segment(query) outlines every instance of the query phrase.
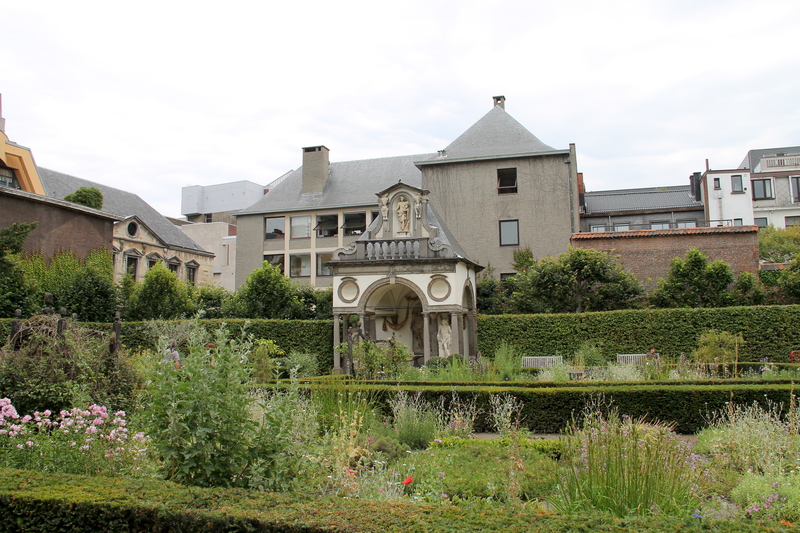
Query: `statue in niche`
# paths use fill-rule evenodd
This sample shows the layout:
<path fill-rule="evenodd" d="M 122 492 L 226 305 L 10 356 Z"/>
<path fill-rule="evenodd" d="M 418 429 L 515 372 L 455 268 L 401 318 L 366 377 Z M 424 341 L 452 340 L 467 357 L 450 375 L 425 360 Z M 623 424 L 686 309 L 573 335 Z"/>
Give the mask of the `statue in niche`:
<path fill-rule="evenodd" d="M 406 197 L 401 195 L 398 202 L 396 210 L 400 228 L 400 231 L 405 232 L 409 232 L 409 218 L 410 206 Z"/>
<path fill-rule="evenodd" d="M 411 328 L 412 334 L 412 349 L 413 353 L 418 354 L 424 353 L 424 319 L 419 309 L 413 309 L 412 312 Z"/>
<path fill-rule="evenodd" d="M 383 221 L 387 221 L 388 219 L 388 197 L 383 196 L 380 200 L 380 207 L 382 219 Z"/>
<path fill-rule="evenodd" d="M 439 347 L 439 357 L 447 357 L 450 355 L 451 343 L 451 328 L 447 314 L 441 314 L 438 326 L 437 340 Z"/>
<path fill-rule="evenodd" d="M 420 195 L 416 195 L 414 199 L 415 204 L 414 204 L 416 219 L 420 219 L 421 218 L 422 210 L 422 204 L 421 197 Z"/>

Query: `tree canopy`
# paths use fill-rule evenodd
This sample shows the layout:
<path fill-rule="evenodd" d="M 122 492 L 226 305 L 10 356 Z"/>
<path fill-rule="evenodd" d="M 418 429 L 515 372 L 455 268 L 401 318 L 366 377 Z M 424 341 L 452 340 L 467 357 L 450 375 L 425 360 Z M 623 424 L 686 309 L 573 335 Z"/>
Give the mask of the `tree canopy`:
<path fill-rule="evenodd" d="M 760 229 L 758 233 L 759 255 L 761 261 L 772 263 L 782 263 L 789 262 L 800 253 L 800 226 L 792 226 L 785 228 L 778 228 L 771 225 Z"/>
<path fill-rule="evenodd" d="M 514 278 L 513 305 L 514 311 L 520 313 L 552 313 L 598 311 L 628 308 L 634 304 L 643 291 L 641 284 L 633 274 L 624 270 L 614 257 L 607 253 L 592 249 L 572 248 L 556 258 L 550 257 L 534 260 L 529 249 L 515 253 L 515 267 L 520 273 Z"/>
<path fill-rule="evenodd" d="M 298 313 L 300 305 L 296 288 L 291 281 L 283 275 L 279 268 L 265 261 L 262 267 L 250 273 L 244 283 L 240 286 L 232 300 L 232 316 L 248 318 L 265 318 L 269 319 L 290 318 Z"/>
<path fill-rule="evenodd" d="M 101 209 L 103 204 L 104 199 L 100 190 L 95 187 L 80 187 L 78 190 L 65 196 L 64 199 L 69 202 L 75 203 L 96 209 Z"/>
<path fill-rule="evenodd" d="M 658 286 L 651 294 L 649 299 L 651 304 L 657 307 L 721 307 L 734 304 L 733 294 L 729 291 L 729 287 L 734 281 L 734 276 L 731 268 L 728 264 L 721 260 L 710 261 L 705 253 L 696 248 L 692 248 L 682 257 L 677 257 L 673 259 L 667 276 L 659 281 Z"/>

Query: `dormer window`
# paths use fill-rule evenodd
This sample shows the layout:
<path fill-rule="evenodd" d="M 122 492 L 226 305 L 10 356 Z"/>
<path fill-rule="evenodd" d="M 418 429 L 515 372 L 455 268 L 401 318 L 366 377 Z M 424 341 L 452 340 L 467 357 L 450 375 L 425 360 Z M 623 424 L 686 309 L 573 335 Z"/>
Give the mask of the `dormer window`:
<path fill-rule="evenodd" d="M 510 168 L 506 169 L 497 169 L 498 194 L 512 194 L 517 193 L 517 168 Z"/>
<path fill-rule="evenodd" d="M 5 167 L 0 166 L 0 186 L 12 188 L 19 189 L 19 186 L 14 173 L 13 169 Z"/>

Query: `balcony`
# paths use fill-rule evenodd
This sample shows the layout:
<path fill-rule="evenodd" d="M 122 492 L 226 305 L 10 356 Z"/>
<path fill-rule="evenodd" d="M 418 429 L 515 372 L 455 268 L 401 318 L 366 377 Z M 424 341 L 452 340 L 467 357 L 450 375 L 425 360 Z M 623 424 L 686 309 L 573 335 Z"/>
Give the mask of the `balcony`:
<path fill-rule="evenodd" d="M 785 169 L 789 170 L 794 169 L 800 169 L 800 156 L 797 155 L 793 156 L 786 156 L 766 157 L 761 159 L 762 172 L 764 168 L 776 170 L 781 169 Z"/>
<path fill-rule="evenodd" d="M 333 257 L 334 261 L 370 261 L 413 260 L 452 257 L 450 247 L 446 245 L 433 245 L 428 237 L 422 238 L 381 239 L 369 240 L 360 240 L 353 242 L 348 248 L 337 250 Z"/>
<path fill-rule="evenodd" d="M 640 223 L 636 224 L 620 223 L 603 225 L 593 224 L 588 232 L 613 232 L 630 231 L 653 230 L 677 229 L 711 227 L 716 227 L 737 226 L 732 219 L 721 219 L 717 220 L 687 221 Z"/>

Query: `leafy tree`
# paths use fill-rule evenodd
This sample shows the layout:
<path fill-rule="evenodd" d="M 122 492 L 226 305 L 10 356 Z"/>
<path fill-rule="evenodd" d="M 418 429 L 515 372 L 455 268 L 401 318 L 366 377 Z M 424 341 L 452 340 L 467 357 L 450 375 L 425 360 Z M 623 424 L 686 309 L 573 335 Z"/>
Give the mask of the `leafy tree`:
<path fill-rule="evenodd" d="M 224 310 L 229 307 L 228 302 L 233 298 L 233 294 L 222 286 L 216 285 L 211 286 L 201 286 L 196 288 L 197 308 L 203 318 L 222 318 L 226 317 Z"/>
<path fill-rule="evenodd" d="M 80 187 L 78 190 L 65 196 L 64 199 L 69 202 L 75 203 L 96 209 L 101 209 L 103 204 L 104 199 L 100 190 L 94 187 Z"/>
<path fill-rule="evenodd" d="M 725 331 L 719 331 L 711 329 L 701 334 L 698 340 L 698 346 L 691 356 L 695 361 L 703 363 L 726 363 L 733 362 L 737 357 L 739 347 L 743 345 L 744 341 L 741 332 L 736 335 Z"/>
<path fill-rule="evenodd" d="M 790 261 L 788 268 L 782 271 L 778 280 L 778 284 L 784 295 L 793 299 L 800 300 L 800 257 L 796 257 Z"/>
<path fill-rule="evenodd" d="M 728 289 L 735 280 L 730 266 L 722 260 L 709 261 L 707 255 L 695 247 L 686 252 L 683 258 L 677 257 L 673 259 L 667 276 L 659 281 L 657 288 L 651 293 L 649 299 L 651 304 L 657 307 L 722 307 L 736 304 L 735 295 Z"/>
<path fill-rule="evenodd" d="M 288 318 L 295 316 L 300 307 L 296 287 L 290 280 L 283 275 L 279 268 L 265 261 L 262 267 L 252 272 L 238 289 L 231 303 L 231 315 L 243 318 L 265 318 L 269 319 Z"/>
<path fill-rule="evenodd" d="M 194 313 L 195 309 L 193 300 L 186 285 L 178 279 L 175 273 L 159 262 L 147 272 L 141 284 L 136 286 L 128 302 L 127 317 L 134 320 L 165 319 L 174 319 Z"/>
<path fill-rule="evenodd" d="M 765 262 L 778 263 L 789 262 L 800 253 L 800 226 L 792 226 L 785 228 L 777 228 L 770 225 L 759 230 L 758 236 L 760 260 Z"/>
<path fill-rule="evenodd" d="M 67 285 L 60 297 L 60 305 L 70 313 L 76 313 L 79 320 L 93 322 L 108 322 L 113 320 L 114 313 L 117 309 L 118 295 L 118 287 L 101 272 L 93 268 L 85 268 L 80 276 L 75 276 Z"/>
<path fill-rule="evenodd" d="M 317 289 L 305 284 L 299 284 L 297 287 L 297 297 L 300 304 L 291 318 L 304 319 L 328 319 L 332 318 L 332 304 L 333 296 L 332 289 Z"/>
<path fill-rule="evenodd" d="M 611 310 L 631 307 L 644 290 L 635 275 L 624 270 L 614 257 L 605 252 L 591 249 L 572 248 L 566 253 L 562 254 L 556 258 L 550 257 L 525 263 L 523 271 L 514 278 L 513 309 L 519 313 L 551 313 Z"/>
<path fill-rule="evenodd" d="M 38 222 L 31 223 L 15 223 L 6 228 L 0 229 L 0 317 L 13 317 L 16 309 L 21 309 L 24 314 L 30 314 L 34 309 L 34 294 L 30 286 L 25 279 L 23 271 L 18 265 L 18 260 L 16 256 L 22 252 L 25 239 L 37 227 Z"/>

